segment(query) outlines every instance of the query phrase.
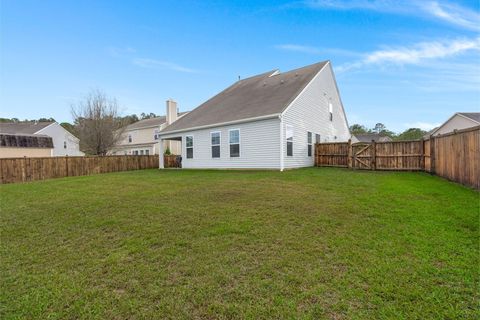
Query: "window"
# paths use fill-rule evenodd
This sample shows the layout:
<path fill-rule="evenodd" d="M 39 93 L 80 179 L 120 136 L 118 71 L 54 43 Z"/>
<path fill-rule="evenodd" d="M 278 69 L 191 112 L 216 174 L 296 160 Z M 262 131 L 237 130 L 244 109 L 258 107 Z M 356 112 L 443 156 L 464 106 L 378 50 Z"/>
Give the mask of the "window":
<path fill-rule="evenodd" d="M 64 149 L 68 148 L 67 147 L 67 143 L 68 142 L 64 141 Z"/>
<path fill-rule="evenodd" d="M 333 107 L 331 102 L 329 102 L 329 111 L 330 121 L 333 121 Z"/>
<path fill-rule="evenodd" d="M 312 134 L 313 133 L 309 132 L 307 134 L 307 146 L 308 150 L 307 153 L 308 157 L 311 157 L 312 155 Z"/>
<path fill-rule="evenodd" d="M 132 141 L 132 137 L 130 133 L 128 136 L 128 142 L 131 143 Z"/>
<path fill-rule="evenodd" d="M 145 150 L 145 155 L 149 155 L 149 150 L 147 150 L 149 149 Z"/>
<path fill-rule="evenodd" d="M 286 125 L 286 133 L 287 151 L 287 156 L 293 156 L 293 126 L 289 125 Z"/>
<path fill-rule="evenodd" d="M 159 138 L 159 131 L 160 130 L 156 129 L 154 131 L 154 140 L 158 140 Z"/>
<path fill-rule="evenodd" d="M 321 142 L 320 137 L 321 139 L 320 134 L 315 134 L 315 143 L 320 143 Z"/>
<path fill-rule="evenodd" d="M 192 159 L 193 157 L 193 136 L 186 136 L 186 155 L 187 159 Z"/>
<path fill-rule="evenodd" d="M 219 132 L 211 132 L 211 150 L 212 158 L 220 158 L 220 149 L 221 133 Z"/>
<path fill-rule="evenodd" d="M 231 129 L 233 130 L 229 130 L 229 139 L 230 153 L 230 157 L 239 157 L 240 155 L 240 130 L 238 129 Z"/>
<path fill-rule="evenodd" d="M 138 155 L 139 154 L 138 150 L 134 150 L 136 151 L 132 151 L 133 155 Z"/>
<path fill-rule="evenodd" d="M 144 154 L 144 150 L 140 150 L 140 155 L 143 155 Z"/>
<path fill-rule="evenodd" d="M 126 151 L 124 151 L 124 155 L 127 155 L 129 153 Z"/>

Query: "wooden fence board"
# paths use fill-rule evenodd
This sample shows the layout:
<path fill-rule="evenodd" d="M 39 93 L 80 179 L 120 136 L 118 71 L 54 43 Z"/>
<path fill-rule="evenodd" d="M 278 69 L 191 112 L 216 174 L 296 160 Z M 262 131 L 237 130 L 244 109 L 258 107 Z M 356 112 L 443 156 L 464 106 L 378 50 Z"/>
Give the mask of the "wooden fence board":
<path fill-rule="evenodd" d="M 321 143 L 315 145 L 315 166 L 332 166 L 371 170 L 408 171 L 424 171 L 436 174 L 447 179 L 480 189 L 480 126 L 457 131 L 448 134 L 432 137 L 426 140 L 398 141 L 354 144 L 346 143 Z"/>
<path fill-rule="evenodd" d="M 138 170 L 159 167 L 159 159 L 158 155 L 138 155 L 133 156 L 112 156 L 96 157 L 92 156 L 78 157 L 59 157 L 37 158 L 8 158 L 0 159 L 0 184 L 31 181 L 72 176 L 92 175 L 93 174 L 124 171 L 131 170 Z"/>

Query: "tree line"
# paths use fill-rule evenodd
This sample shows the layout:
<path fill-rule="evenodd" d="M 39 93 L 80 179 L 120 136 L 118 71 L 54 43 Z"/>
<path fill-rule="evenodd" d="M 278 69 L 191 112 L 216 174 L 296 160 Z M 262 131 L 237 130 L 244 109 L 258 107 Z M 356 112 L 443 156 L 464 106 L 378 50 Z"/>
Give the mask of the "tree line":
<path fill-rule="evenodd" d="M 422 138 L 427 132 L 419 128 L 410 128 L 398 134 L 390 130 L 388 130 L 386 126 L 382 123 L 378 123 L 372 128 L 367 128 L 366 126 L 359 124 L 354 124 L 349 127 L 351 134 L 357 134 L 376 133 L 382 136 L 387 136 L 391 138 L 396 141 L 405 140 L 417 140 Z"/>

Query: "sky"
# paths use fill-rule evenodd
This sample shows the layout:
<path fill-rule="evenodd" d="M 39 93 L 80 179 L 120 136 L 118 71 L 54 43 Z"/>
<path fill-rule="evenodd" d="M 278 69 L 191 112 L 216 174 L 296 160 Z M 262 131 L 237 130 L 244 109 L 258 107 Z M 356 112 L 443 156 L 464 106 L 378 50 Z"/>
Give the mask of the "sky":
<path fill-rule="evenodd" d="M 81 100 L 92 90 L 99 89 L 117 100 L 122 114 L 147 113 L 165 114 L 165 100 L 171 98 L 177 101 L 181 111 L 190 111 L 237 80 L 273 69 L 286 71 L 328 59 L 332 63 L 349 124 L 359 123 L 371 127 L 380 122 L 398 133 L 412 126 L 427 130 L 443 122 L 455 112 L 480 111 L 480 14 L 479 1 L 411 1 L 375 0 L 339 1 L 335 0 L 277 1 L 144 1 L 70 0 L 50 1 L 0 0 L 0 117 L 26 119 L 52 117 L 59 122 L 72 121 L 71 106 Z"/>

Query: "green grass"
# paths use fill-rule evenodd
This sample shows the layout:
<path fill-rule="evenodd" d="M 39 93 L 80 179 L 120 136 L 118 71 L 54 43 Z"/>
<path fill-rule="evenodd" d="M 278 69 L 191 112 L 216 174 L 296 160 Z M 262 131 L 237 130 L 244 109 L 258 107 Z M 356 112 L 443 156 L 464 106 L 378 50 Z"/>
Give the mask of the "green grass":
<path fill-rule="evenodd" d="M 473 319 L 479 317 L 479 192 L 423 173 L 390 173 L 321 168 L 310 168 L 285 172 L 247 171 L 230 171 L 146 170 L 0 186 L 1 215 L 0 274 L 0 319 L 150 319 L 154 318 L 347 319 Z"/>

